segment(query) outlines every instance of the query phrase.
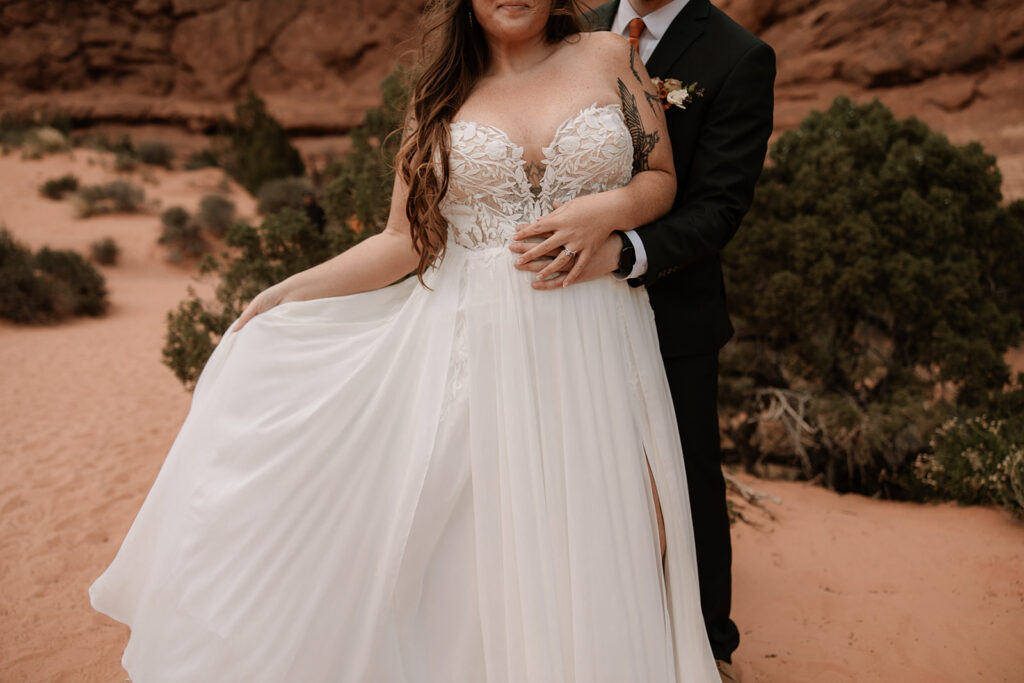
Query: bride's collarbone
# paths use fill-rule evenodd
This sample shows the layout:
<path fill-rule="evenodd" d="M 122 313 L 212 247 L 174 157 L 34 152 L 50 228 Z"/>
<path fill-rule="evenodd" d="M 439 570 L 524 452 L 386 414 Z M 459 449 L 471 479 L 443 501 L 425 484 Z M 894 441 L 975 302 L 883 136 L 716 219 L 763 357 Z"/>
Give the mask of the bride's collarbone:
<path fill-rule="evenodd" d="M 565 41 L 541 66 L 518 74 L 488 75 L 479 80 L 453 120 L 481 123 L 500 130 L 520 146 L 540 148 L 547 145 L 564 123 L 594 104 L 603 105 L 620 102 L 618 89 L 607 71 L 593 66 L 596 44 L 588 34 L 581 34 L 578 40 Z"/>
<path fill-rule="evenodd" d="M 618 102 L 611 93 L 594 91 L 577 99 L 555 98 L 546 101 L 539 98 L 521 98 L 514 102 L 508 101 L 487 106 L 463 106 L 452 121 L 480 124 L 500 131 L 511 142 L 524 149 L 524 156 L 541 156 L 541 149 L 549 145 L 560 128 L 593 105 L 606 106 Z M 534 106 L 541 102 L 547 105 L 550 101 L 550 106 Z"/>
<path fill-rule="evenodd" d="M 562 68 L 540 78 L 522 79 L 489 79 L 479 83 L 452 120 L 480 123 L 500 130 L 519 146 L 540 148 L 548 144 L 559 128 L 590 105 L 620 102 L 618 93 L 605 78 L 585 73 L 568 73 Z"/>

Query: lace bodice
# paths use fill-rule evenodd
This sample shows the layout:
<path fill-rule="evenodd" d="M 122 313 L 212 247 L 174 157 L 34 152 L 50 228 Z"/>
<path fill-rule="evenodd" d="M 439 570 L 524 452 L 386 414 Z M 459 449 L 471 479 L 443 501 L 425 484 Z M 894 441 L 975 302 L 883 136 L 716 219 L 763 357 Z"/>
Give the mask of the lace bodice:
<path fill-rule="evenodd" d="M 512 142 L 507 134 L 495 126 L 469 121 L 456 121 L 451 124 L 450 182 L 440 209 L 449 223 L 449 241 L 469 249 L 481 249 L 502 246 L 510 242 L 518 224 L 531 222 L 552 210 L 552 201 L 565 202 L 577 196 L 599 192 L 629 183 L 632 172 L 632 143 L 619 104 L 598 105 L 593 104 L 565 120 L 558 128 L 548 146 L 542 148 L 544 169 L 538 192 L 533 192 L 524 166 L 523 147 Z"/>

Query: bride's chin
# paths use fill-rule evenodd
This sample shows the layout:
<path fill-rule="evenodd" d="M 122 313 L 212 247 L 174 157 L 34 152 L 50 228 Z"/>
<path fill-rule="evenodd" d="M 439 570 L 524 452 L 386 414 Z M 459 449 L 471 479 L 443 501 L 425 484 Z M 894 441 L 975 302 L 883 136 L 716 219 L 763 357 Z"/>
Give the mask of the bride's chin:
<path fill-rule="evenodd" d="M 535 6 L 523 5 L 502 5 L 495 8 L 487 21 L 488 26 L 484 29 L 495 38 L 501 40 L 518 41 L 537 37 L 543 33 L 547 21 L 546 17 L 538 17 L 539 9 Z"/>
<path fill-rule="evenodd" d="M 501 26 L 491 33 L 491 37 L 502 43 L 513 44 L 518 43 L 522 43 L 539 39 L 543 36 L 543 30 L 538 30 L 534 27 L 521 25 L 520 21 L 514 24 L 505 26 Z"/>

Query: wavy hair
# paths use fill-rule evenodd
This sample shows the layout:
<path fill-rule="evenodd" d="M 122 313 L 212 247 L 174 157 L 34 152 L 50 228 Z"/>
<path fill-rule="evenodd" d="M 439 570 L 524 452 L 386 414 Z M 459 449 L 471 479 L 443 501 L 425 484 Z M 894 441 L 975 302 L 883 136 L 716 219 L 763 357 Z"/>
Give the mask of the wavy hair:
<path fill-rule="evenodd" d="M 421 283 L 427 269 L 444 257 L 448 225 L 440 210 L 440 205 L 447 191 L 450 177 L 449 156 L 451 142 L 449 125 L 491 63 L 490 52 L 484 32 L 472 15 L 472 0 L 431 0 L 423 13 L 423 39 L 415 72 L 417 76 L 411 90 L 405 135 L 396 157 L 396 171 L 409 189 L 405 209 L 410 225 L 413 245 L 419 256 L 417 275 Z M 579 0 L 552 0 L 551 8 L 545 31 L 546 43 L 553 44 L 582 31 Z"/>

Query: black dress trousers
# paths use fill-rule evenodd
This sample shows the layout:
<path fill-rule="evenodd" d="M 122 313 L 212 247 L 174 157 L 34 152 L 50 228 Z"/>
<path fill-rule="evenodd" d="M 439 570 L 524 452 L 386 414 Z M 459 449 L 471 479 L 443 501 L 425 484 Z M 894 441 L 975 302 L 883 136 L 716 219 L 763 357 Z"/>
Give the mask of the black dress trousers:
<path fill-rule="evenodd" d="M 731 599 L 731 566 L 732 556 L 729 518 L 725 494 L 725 484 L 721 468 L 721 452 L 717 405 L 718 379 L 718 352 L 664 359 L 681 438 L 695 538 L 702 609 L 709 638 L 716 659 L 731 661 L 731 654 L 739 645 L 739 631 L 730 617 Z"/>

